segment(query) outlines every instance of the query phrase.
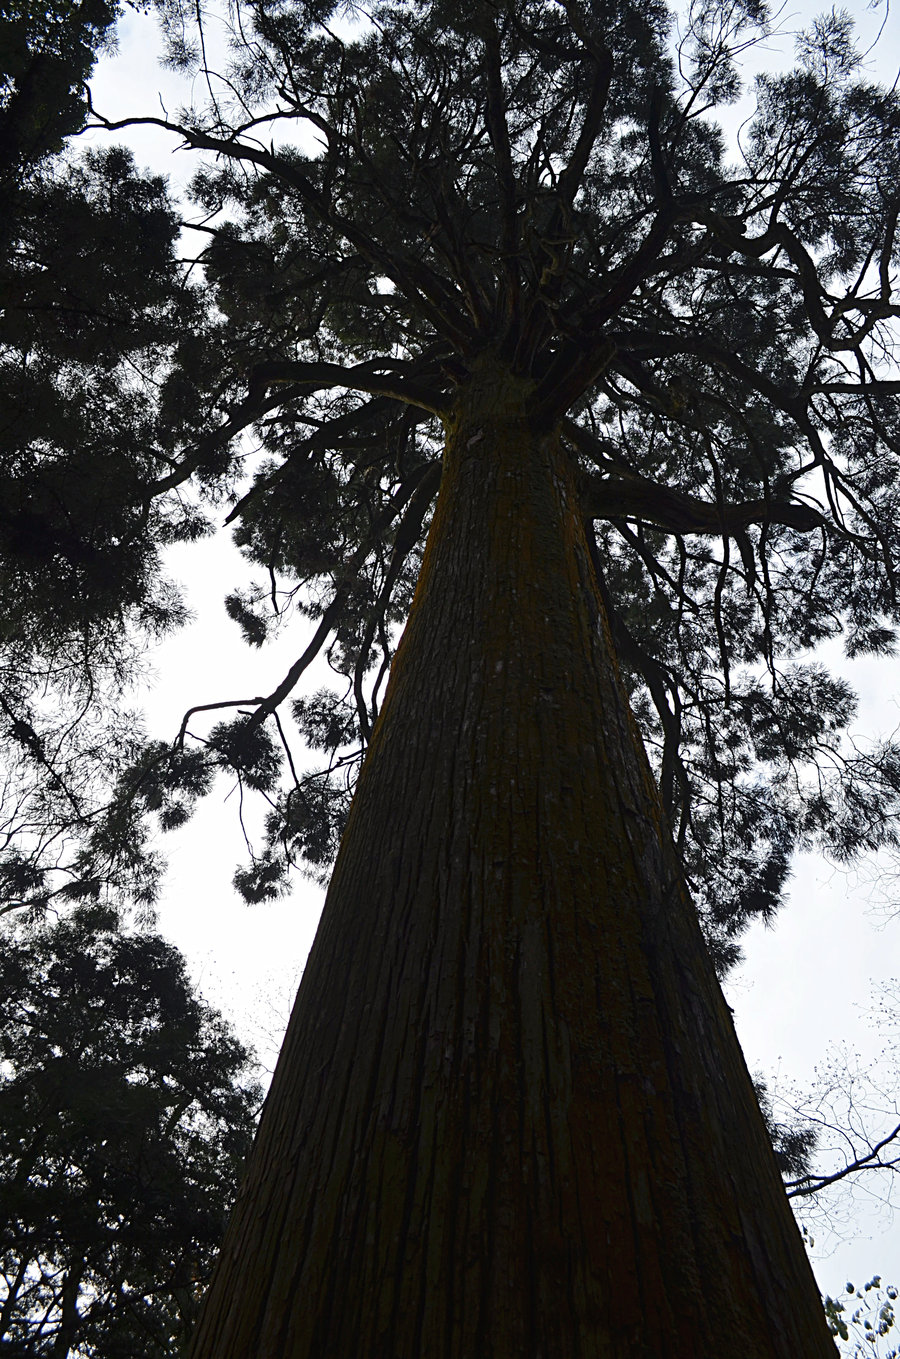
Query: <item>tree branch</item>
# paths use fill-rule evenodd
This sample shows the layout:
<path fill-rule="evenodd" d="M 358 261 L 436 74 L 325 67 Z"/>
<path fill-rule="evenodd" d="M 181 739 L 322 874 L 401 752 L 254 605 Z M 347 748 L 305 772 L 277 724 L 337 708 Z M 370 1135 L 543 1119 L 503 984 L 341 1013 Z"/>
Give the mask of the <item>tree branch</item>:
<path fill-rule="evenodd" d="M 900 1139 L 900 1123 L 893 1130 L 871 1148 L 869 1152 L 849 1163 L 841 1169 L 829 1175 L 806 1175 L 794 1181 L 786 1182 L 785 1187 L 788 1198 L 801 1197 L 815 1194 L 827 1186 L 840 1181 L 857 1172 L 869 1169 L 900 1169 L 900 1146 L 897 1147 L 897 1155 L 887 1160 L 881 1160 L 881 1154 L 884 1148 Z"/>
<path fill-rule="evenodd" d="M 459 350 L 466 351 L 474 337 L 451 287 L 420 261 L 412 259 L 407 251 L 401 257 L 381 245 L 356 221 L 335 210 L 326 194 L 293 163 L 270 151 L 231 139 L 224 139 L 164 118 L 146 117 L 112 120 L 101 117 L 92 107 L 91 112 L 96 121 L 88 125 L 110 131 L 135 126 L 153 126 L 178 134 L 189 147 L 257 165 L 296 190 L 323 221 L 343 235 L 381 273 L 390 278 L 404 295 L 415 301 L 438 333 L 447 336 Z"/>
<path fill-rule="evenodd" d="M 289 383 L 298 386 L 319 389 L 338 387 L 392 398 L 421 408 L 440 417 L 447 410 L 446 394 L 405 377 L 397 370 L 406 366 L 401 361 L 384 358 L 345 367 L 341 364 L 316 361 L 288 361 L 274 360 L 256 364 L 251 371 L 248 401 L 260 401 L 267 388 L 275 384 Z"/>
<path fill-rule="evenodd" d="M 801 502 L 762 500 L 733 504 L 715 504 L 634 475 L 627 478 L 599 477 L 585 479 L 581 506 L 589 517 L 606 519 L 633 518 L 676 534 L 723 535 L 736 537 L 752 525 L 779 524 L 804 534 L 826 526 L 829 522 L 818 508 Z"/>
<path fill-rule="evenodd" d="M 261 724 L 280 704 L 298 683 L 301 676 L 318 654 L 327 636 L 334 626 L 357 577 L 359 571 L 372 548 L 372 542 L 380 539 L 388 529 L 398 513 L 417 491 L 423 481 L 434 475 L 434 463 L 426 463 L 407 478 L 384 512 L 372 526 L 372 534 L 353 555 L 342 573 L 343 579 L 337 586 L 333 597 L 323 614 L 312 640 L 298 660 L 292 665 L 282 681 L 267 697 L 254 700 L 258 705 L 248 724 L 249 731 Z"/>
<path fill-rule="evenodd" d="M 440 485 L 443 464 L 436 462 L 427 467 L 418 483 L 397 529 L 388 569 L 374 609 L 368 621 L 356 664 L 354 676 L 354 690 L 363 738 L 368 741 L 370 733 L 368 714 L 362 691 L 362 683 L 368 657 L 378 620 L 382 618 L 393 588 L 405 561 L 418 539 L 425 515 Z"/>

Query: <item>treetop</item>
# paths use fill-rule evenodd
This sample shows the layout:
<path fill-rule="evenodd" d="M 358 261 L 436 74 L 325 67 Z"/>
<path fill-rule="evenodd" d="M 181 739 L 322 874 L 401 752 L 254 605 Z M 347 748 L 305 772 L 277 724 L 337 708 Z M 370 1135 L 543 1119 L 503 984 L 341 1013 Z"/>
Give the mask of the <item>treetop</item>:
<path fill-rule="evenodd" d="M 439 478 L 444 423 L 487 359 L 523 385 L 521 418 L 557 435 L 570 456 L 616 643 L 675 836 L 723 966 L 745 921 L 775 908 L 796 846 L 818 843 L 840 858 L 895 840 L 899 761 L 891 742 L 856 751 L 846 740 L 853 696 L 809 656 L 822 641 L 841 636 L 850 655 L 891 650 L 897 617 L 897 421 L 900 384 L 893 362 L 900 171 L 900 101 L 865 75 L 846 14 L 832 13 L 799 38 L 794 67 L 757 78 L 754 111 L 735 138 L 715 120 L 741 96 L 741 55 L 771 29 L 764 5 L 699 2 L 677 17 L 660 3 L 391 3 L 355 8 L 263 0 L 234 9 L 227 71 L 210 67 L 204 15 L 163 4 L 170 60 L 203 75 L 210 98 L 181 114 L 140 113 L 119 123 L 92 109 L 94 127 L 158 126 L 198 155 L 187 214 L 190 259 L 168 246 L 155 311 L 141 313 L 138 376 L 123 332 L 108 371 L 122 376 L 125 455 L 102 519 L 132 514 L 112 552 L 140 559 L 135 599 L 149 599 L 159 546 L 224 516 L 249 566 L 226 607 L 254 647 L 299 612 L 313 621 L 312 639 L 289 673 L 253 699 L 201 694 L 169 752 L 123 757 L 112 804 L 93 817 L 88 858 L 114 860 L 133 839 L 144 793 L 198 761 L 193 790 L 224 768 L 270 799 L 267 839 L 239 880 L 250 899 L 280 891 L 292 860 L 323 872 L 332 853 L 412 588 Z M 5 353 L 60 353 L 67 269 L 40 306 L 27 294 Z M 51 479 L 63 439 L 20 424 L 15 453 Z M 327 653 L 339 688 L 298 700 L 297 687 L 313 658 Z M 70 373 L 57 357 L 38 371 L 39 390 L 58 403 Z M 67 469 L 65 522 L 82 526 L 101 501 L 74 508 Z M 325 752 L 325 766 L 298 770 L 297 741 Z M 240 713 L 209 729 L 201 715 L 219 703 Z M 89 306 L 84 324 L 99 339 L 102 319 Z M 34 711 L 9 704 L 35 731 Z"/>

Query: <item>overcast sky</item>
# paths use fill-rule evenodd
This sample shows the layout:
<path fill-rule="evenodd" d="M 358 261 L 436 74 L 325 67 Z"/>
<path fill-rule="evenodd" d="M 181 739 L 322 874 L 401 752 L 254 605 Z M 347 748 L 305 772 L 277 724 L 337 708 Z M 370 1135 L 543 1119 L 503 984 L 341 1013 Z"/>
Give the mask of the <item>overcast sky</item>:
<path fill-rule="evenodd" d="M 875 1065 L 888 1086 L 881 1106 L 888 1108 L 897 1073 L 889 1048 L 898 1046 L 899 1017 L 892 1036 L 871 1023 L 881 986 L 900 976 L 900 914 L 900 888 L 869 864 L 851 876 L 810 855 L 796 863 L 789 901 L 772 929 L 755 927 L 745 939 L 746 963 L 729 979 L 727 994 L 751 1072 L 763 1072 L 776 1092 L 813 1084 L 815 1070 L 840 1050 L 864 1067 Z M 245 855 L 233 800 L 224 801 L 224 790 L 205 800 L 191 824 L 162 844 L 172 859 L 159 917 L 161 927 L 184 952 L 204 996 L 225 1011 L 271 1066 L 321 910 L 322 891 L 299 878 L 288 902 L 250 908 L 239 902 L 231 886 L 232 872 Z M 197 621 L 153 656 L 154 679 L 145 699 L 151 733 L 170 739 L 191 704 L 269 692 L 306 644 L 302 621 L 273 648 L 250 652 L 223 610 L 223 596 L 243 579 L 244 565 L 224 533 L 210 543 L 175 550 L 169 568 L 183 584 Z M 812 1220 L 814 1265 L 823 1291 L 838 1293 L 848 1278 L 860 1285 L 875 1272 L 900 1283 L 900 1220 L 893 1221 L 881 1201 L 890 1186 L 872 1183 L 834 1206 L 840 1237 Z M 189 98 L 182 81 L 156 66 L 153 21 L 128 10 L 121 24 L 119 54 L 103 60 L 91 85 L 96 106 L 109 117 L 159 111 L 160 101 L 172 112 Z M 900 724 L 900 661 L 839 661 L 862 699 L 854 731 L 862 743 L 893 732 Z M 168 175 L 175 186 L 189 179 L 194 159 L 159 134 L 135 129 L 126 136 L 139 164 Z M 900 23 L 891 14 L 873 59 L 881 78 L 892 82 L 900 48 Z M 870 42 L 885 15 L 857 2 L 849 6 Z M 782 24 L 791 31 L 819 7 L 799 5 L 783 12 Z M 763 69 L 777 60 L 777 46 L 754 57 Z M 311 678 L 312 689 L 324 682 L 321 668 Z"/>

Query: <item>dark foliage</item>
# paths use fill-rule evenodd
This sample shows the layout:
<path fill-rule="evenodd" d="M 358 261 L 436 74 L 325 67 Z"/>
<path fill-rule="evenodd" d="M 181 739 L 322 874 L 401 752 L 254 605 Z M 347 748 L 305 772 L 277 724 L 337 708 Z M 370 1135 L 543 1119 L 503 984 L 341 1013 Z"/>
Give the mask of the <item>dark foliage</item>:
<path fill-rule="evenodd" d="M 111 912 L 82 907 L 61 922 L 3 934 L 0 963 L 0 1270 L 6 1298 L 0 1309 L 0 1354 L 22 1357 L 75 1354 L 106 1359 L 161 1359 L 182 1353 L 250 1144 L 260 1092 L 248 1078 L 248 1055 L 220 1018 L 193 995 L 180 955 L 156 934 L 123 934 Z"/>
<path fill-rule="evenodd" d="M 193 185 L 205 288 L 188 289 L 172 256 L 174 222 L 157 186 L 137 179 L 118 153 L 35 183 L 35 204 L 72 193 L 147 271 L 97 261 L 88 321 L 69 313 L 75 264 L 45 218 L 23 216 L 17 282 L 25 300 L 9 338 L 10 380 L 35 389 L 10 444 L 6 549 L 17 602 L 31 589 L 33 617 L 81 639 L 91 618 L 90 656 L 126 656 L 128 630 L 174 620 L 174 605 L 160 596 L 155 553 L 170 540 L 202 532 L 202 509 L 232 495 L 229 519 L 253 575 L 229 593 L 228 611 L 254 647 L 301 614 L 314 623 L 309 647 L 271 693 L 243 706 L 239 725 L 207 731 L 193 709 L 177 741 L 269 798 L 266 839 L 240 882 L 254 900 L 283 889 L 285 867 L 299 858 L 319 874 L 331 856 L 411 593 L 440 475 L 441 421 L 487 351 L 530 385 L 530 419 L 558 426 L 579 470 L 581 499 L 625 677 L 711 945 L 722 969 L 734 961 L 745 924 L 778 908 L 796 848 L 819 847 L 840 860 L 898 841 L 900 760 L 893 744 L 857 751 L 846 738 L 854 696 L 810 656 L 824 640 L 842 638 L 848 655 L 892 650 L 896 623 L 898 385 L 892 364 L 900 174 L 900 100 L 865 77 L 844 15 L 823 18 L 799 42 L 794 69 L 760 78 L 740 147 L 729 146 L 714 117 L 740 93 L 737 54 L 767 31 L 761 4 L 693 5 L 677 37 L 663 4 L 612 3 L 383 4 L 336 29 L 333 6 L 254 0 L 235 13 L 235 66 L 211 103 L 180 121 L 147 116 L 205 156 Z M 96 823 L 131 828 L 114 842 L 82 834 L 76 881 L 152 893 L 153 859 L 137 845 L 141 788 L 117 775 L 118 807 Z M 320 699 L 283 710 L 310 662 L 323 653 L 343 681 L 327 715 Z M 192 9 L 162 5 L 174 59 L 189 70 L 203 47 Z M 49 747 L 35 713 L 19 696 L 7 714 L 23 768 Z M 249 488 L 233 482 L 240 435 L 252 429 L 264 452 Z M 40 858 L 9 847 L 23 900 L 39 901 Z M 293 756 L 297 738 L 326 753 L 327 766 L 301 774 Z M 119 360 L 137 358 L 154 396 L 135 399 Z M 64 584 L 55 623 L 52 592 L 28 584 L 50 562 Z M 136 746 L 120 758 L 123 772 L 147 759 Z M 286 780 L 277 786 L 275 746 L 282 746 Z M 40 275 L 24 262 L 46 245 Z"/>
<path fill-rule="evenodd" d="M 147 645 L 186 620 L 178 593 L 161 571 L 161 554 L 169 543 L 193 540 L 208 531 L 208 516 L 193 495 L 166 492 L 175 452 L 204 431 L 206 413 L 186 391 L 178 365 L 211 334 L 203 302 L 176 256 L 179 222 L 161 179 L 139 175 L 129 152 L 115 147 L 71 162 L 45 157 L 19 180 L 4 223 L 11 240 L 0 267 L 0 609 L 0 873 L 5 909 L 41 908 L 56 896 L 91 898 L 110 888 L 146 903 L 154 894 L 158 866 L 142 831 L 126 842 L 120 830 L 138 825 L 128 807 L 108 808 L 112 791 L 133 788 L 124 774 L 136 763 L 147 764 L 139 720 L 122 697 L 142 671 Z M 215 453 L 217 478 L 229 460 Z M 177 784 L 179 763 L 166 762 Z"/>
<path fill-rule="evenodd" d="M 108 0 L 82 0 L 78 3 L 37 4 L 32 0 L 4 0 L 0 8 L 0 193 L 11 196 L 21 175 L 47 155 L 61 150 L 66 138 L 79 131 L 87 116 L 86 82 L 119 12 L 119 5 Z M 0 239 L 3 243 L 8 220 L 0 228 Z"/>
<path fill-rule="evenodd" d="M 224 446 L 241 424 L 254 426 L 269 456 L 228 518 L 258 580 L 230 595 L 229 611 L 254 646 L 298 609 L 317 623 L 311 646 L 247 721 L 268 723 L 322 649 L 347 685 L 326 716 L 319 700 L 293 708 L 300 738 L 329 752 L 328 796 L 312 796 L 307 775 L 275 799 L 250 896 L 281 889 L 278 859 L 323 862 L 376 712 L 397 629 L 407 610 L 440 471 L 441 419 L 487 350 L 532 385 L 532 420 L 558 424 L 580 470 L 582 502 L 625 676 L 711 944 L 722 969 L 734 961 L 742 928 L 778 908 L 796 848 L 817 846 L 841 860 L 898 841 L 899 752 L 890 744 L 860 752 L 846 740 L 854 696 L 809 655 L 824 640 L 842 637 L 848 654 L 891 652 L 896 624 L 898 393 L 891 356 L 900 179 L 900 100 L 862 74 L 846 17 L 832 14 L 801 38 L 794 70 L 761 78 L 738 154 L 715 125 L 715 111 L 740 93 L 737 54 L 766 32 L 767 14 L 759 4 L 693 5 L 677 40 L 663 5 L 615 3 L 381 4 L 349 31 L 333 28 L 333 7 L 258 0 L 241 7 L 233 91 L 180 124 L 149 117 L 216 159 L 197 172 L 193 194 L 206 219 L 205 275 L 225 330 L 217 436 Z M 189 22 L 174 3 L 163 10 L 173 36 Z"/>
<path fill-rule="evenodd" d="M 780 1121 L 776 1118 L 766 1083 L 758 1077 L 754 1081 L 754 1086 L 773 1146 L 780 1171 L 786 1180 L 794 1181 L 809 1174 L 818 1140 L 818 1131 L 815 1126 L 800 1119 L 787 1122 Z"/>

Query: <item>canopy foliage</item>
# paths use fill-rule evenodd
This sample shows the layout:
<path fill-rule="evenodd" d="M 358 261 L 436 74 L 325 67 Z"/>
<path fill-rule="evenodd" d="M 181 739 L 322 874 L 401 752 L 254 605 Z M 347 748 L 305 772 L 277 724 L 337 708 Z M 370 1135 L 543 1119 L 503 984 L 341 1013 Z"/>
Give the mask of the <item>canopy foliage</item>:
<path fill-rule="evenodd" d="M 889 741 L 858 750 L 846 741 L 854 694 L 813 655 L 822 642 L 839 637 L 850 655 L 891 651 L 897 619 L 898 383 L 892 361 L 900 176 L 899 97 L 869 80 L 854 50 L 849 19 L 832 13 L 800 39 L 794 68 L 757 78 L 754 110 L 735 144 L 715 121 L 740 95 L 739 57 L 769 23 L 758 0 L 694 4 L 677 25 L 664 4 L 622 0 L 375 4 L 346 22 L 332 3 L 260 0 L 234 8 L 228 62 L 214 75 L 202 18 L 173 1 L 161 7 L 173 61 L 204 77 L 209 101 L 179 116 L 136 113 L 127 123 L 160 126 L 197 152 L 191 261 L 178 259 L 176 217 L 159 182 L 140 178 L 119 151 L 37 169 L 17 220 L 2 341 L 7 388 L 25 391 L 3 436 L 4 556 L 10 619 L 5 626 L 6 722 L 16 756 L 3 871 L 10 901 L 39 906 L 54 894 L 97 895 L 109 882 L 150 900 L 157 868 L 146 824 L 179 825 L 219 769 L 269 798 L 266 840 L 235 880 L 250 901 L 283 891 L 290 864 L 327 872 L 412 588 L 440 474 L 441 420 L 485 351 L 531 384 L 530 420 L 559 427 L 578 470 L 581 500 L 624 674 L 711 946 L 724 969 L 748 920 L 776 909 L 797 847 L 818 845 L 840 860 L 898 840 L 900 751 Z M 253 647 L 302 614 L 314 623 L 308 648 L 268 695 L 197 694 L 198 704 L 240 710 L 209 728 L 194 709 L 173 744 L 143 744 L 106 721 L 56 724 L 33 696 L 49 674 L 92 713 L 97 685 L 119 683 L 145 632 L 178 622 L 178 605 L 160 582 L 158 553 L 171 540 L 199 535 L 224 503 L 249 569 L 226 607 Z M 113 751 L 90 795 L 73 791 L 66 760 L 85 762 L 88 739 Z M 304 670 L 326 653 L 339 686 L 295 698 Z M 56 200 L 79 226 L 60 241 L 39 206 Z M 303 772 L 300 744 L 321 752 L 321 762 Z M 108 229 L 108 248 L 96 259 L 90 234 Z M 120 127 L 94 109 L 94 126 Z"/>

